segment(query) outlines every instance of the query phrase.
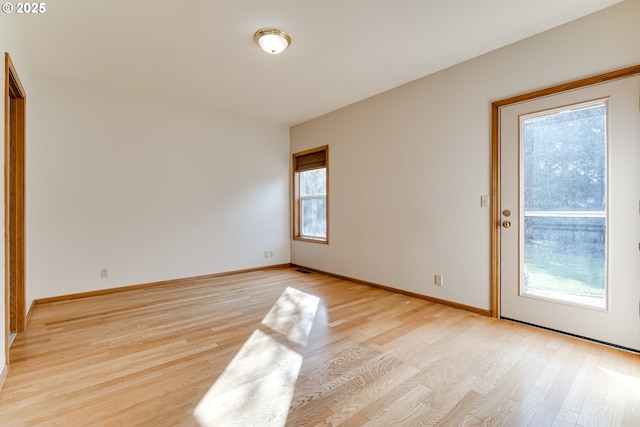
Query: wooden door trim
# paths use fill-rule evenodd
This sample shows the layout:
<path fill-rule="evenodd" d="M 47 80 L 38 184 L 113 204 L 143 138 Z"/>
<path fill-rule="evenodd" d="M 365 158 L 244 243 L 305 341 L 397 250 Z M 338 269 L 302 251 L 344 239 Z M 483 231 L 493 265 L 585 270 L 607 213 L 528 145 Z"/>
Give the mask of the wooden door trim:
<path fill-rule="evenodd" d="M 6 322 L 5 335 L 5 363 L 9 364 L 9 344 L 7 338 L 13 320 L 16 332 L 23 332 L 26 326 L 25 317 L 25 189 L 25 133 L 26 93 L 8 53 L 5 53 L 5 111 L 4 124 L 5 128 L 4 163 L 5 182 L 4 187 L 5 221 L 5 313 L 10 313 L 10 321 Z M 10 205 L 13 213 L 10 218 L 5 214 Z M 12 115 L 7 107 L 11 103 Z M 6 179 L 9 174 L 14 178 L 11 180 Z M 9 299 L 9 286 L 12 291 Z"/>
<path fill-rule="evenodd" d="M 493 317 L 499 317 L 500 313 L 500 192 L 500 109 L 506 106 L 547 96 L 578 89 L 640 74 L 640 64 L 625 68 L 550 87 L 492 102 L 492 152 L 491 157 L 492 165 L 491 180 L 492 184 L 491 195 L 491 244 L 490 251 L 491 263 L 490 267 L 491 285 L 491 313 Z"/>

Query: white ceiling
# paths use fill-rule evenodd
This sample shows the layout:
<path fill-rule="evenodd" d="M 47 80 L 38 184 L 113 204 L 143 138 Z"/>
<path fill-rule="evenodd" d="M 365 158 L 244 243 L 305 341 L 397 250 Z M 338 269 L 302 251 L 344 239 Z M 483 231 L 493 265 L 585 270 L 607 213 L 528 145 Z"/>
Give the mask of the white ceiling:
<path fill-rule="evenodd" d="M 58 0 L 45 3 L 48 10 L 41 16 L 20 16 L 31 65 L 39 72 L 114 88 L 169 101 L 225 111 L 272 123 L 294 125 L 588 14 L 616 3 L 621 0 L 283 0 L 262 1 L 232 0 Z M 292 46 L 281 55 L 267 55 L 253 41 L 254 31 L 274 25 L 290 33 L 293 39 Z"/>

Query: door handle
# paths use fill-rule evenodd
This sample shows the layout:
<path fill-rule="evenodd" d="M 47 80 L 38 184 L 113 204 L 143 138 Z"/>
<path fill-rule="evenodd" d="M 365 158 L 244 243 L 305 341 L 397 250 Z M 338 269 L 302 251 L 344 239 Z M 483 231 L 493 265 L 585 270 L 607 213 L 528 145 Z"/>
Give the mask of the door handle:
<path fill-rule="evenodd" d="M 502 224 L 503 228 L 507 229 L 511 227 L 511 222 L 507 220 L 503 221 Z"/>

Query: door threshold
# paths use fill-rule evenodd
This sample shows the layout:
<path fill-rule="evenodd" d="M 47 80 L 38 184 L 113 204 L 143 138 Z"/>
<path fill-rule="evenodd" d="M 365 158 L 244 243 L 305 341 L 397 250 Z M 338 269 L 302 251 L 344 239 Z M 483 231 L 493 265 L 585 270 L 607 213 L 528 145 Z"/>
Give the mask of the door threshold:
<path fill-rule="evenodd" d="M 617 349 L 629 352 L 636 354 L 640 354 L 640 350 L 632 348 L 614 344 L 608 342 L 586 337 L 580 335 L 574 334 L 567 332 L 530 323 L 518 320 L 505 317 L 500 317 L 500 319 L 517 323 L 553 332 L 583 340 L 603 345 Z"/>

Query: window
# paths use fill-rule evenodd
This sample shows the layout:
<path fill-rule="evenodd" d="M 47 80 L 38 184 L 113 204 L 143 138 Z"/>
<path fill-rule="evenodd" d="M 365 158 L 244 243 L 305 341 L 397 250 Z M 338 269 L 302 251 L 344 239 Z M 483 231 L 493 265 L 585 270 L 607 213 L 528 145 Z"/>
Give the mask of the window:
<path fill-rule="evenodd" d="M 293 154 L 294 212 L 294 239 L 325 243 L 328 243 L 328 145 L 299 153 Z"/>
<path fill-rule="evenodd" d="M 607 190 L 607 100 L 596 100 L 522 116 L 520 120 L 521 138 L 523 218 L 522 247 L 524 270 L 521 291 L 524 295 L 607 309 Z"/>

